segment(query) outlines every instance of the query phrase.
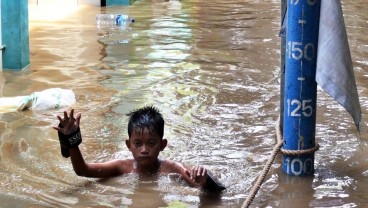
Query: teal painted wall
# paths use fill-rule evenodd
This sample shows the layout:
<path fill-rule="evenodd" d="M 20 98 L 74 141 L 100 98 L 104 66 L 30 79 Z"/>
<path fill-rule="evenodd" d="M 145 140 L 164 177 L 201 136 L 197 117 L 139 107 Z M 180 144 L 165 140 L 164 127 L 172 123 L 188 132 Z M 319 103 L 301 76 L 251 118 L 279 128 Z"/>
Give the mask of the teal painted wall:
<path fill-rule="evenodd" d="M 2 22 L 2 44 L 6 46 L 6 48 L 3 52 L 2 58 L 3 60 L 3 70 L 22 70 L 30 64 L 29 34 L 28 19 L 28 0 L 2 0 L 1 3 L 2 10 L 1 14 Z"/>
<path fill-rule="evenodd" d="M 122 5 L 130 5 L 134 3 L 136 1 L 134 0 L 106 0 L 106 6 Z"/>

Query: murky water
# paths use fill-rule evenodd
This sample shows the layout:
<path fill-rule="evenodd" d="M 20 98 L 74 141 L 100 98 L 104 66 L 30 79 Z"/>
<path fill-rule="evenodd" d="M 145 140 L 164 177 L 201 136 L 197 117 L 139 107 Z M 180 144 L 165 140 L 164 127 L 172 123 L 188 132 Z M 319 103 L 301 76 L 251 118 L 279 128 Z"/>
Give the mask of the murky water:
<path fill-rule="evenodd" d="M 101 161 L 130 156 L 123 142 L 127 135 L 126 131 L 127 121 L 124 114 L 135 108 L 152 103 L 161 110 L 166 120 L 165 134 L 169 144 L 161 156 L 165 158 L 180 161 L 190 166 L 199 164 L 209 168 L 228 188 L 221 196 L 209 196 L 180 182 L 176 176 L 160 176 L 150 179 L 138 179 L 134 174 L 103 180 L 81 178 L 74 174 L 70 161 L 61 157 L 56 132 L 50 127 L 57 124 L 55 116 L 66 109 L 54 110 L 0 113 L 0 207 L 180 207 L 185 204 L 189 207 L 240 207 L 243 203 L 269 156 L 275 143 L 275 124 L 279 110 L 279 34 L 280 1 L 217 0 L 161 1 L 140 0 L 130 7 L 99 8 L 95 7 L 46 8 L 30 5 L 30 29 L 31 65 L 28 70 L 17 72 L 4 71 L 0 75 L 0 96 L 7 97 L 24 95 L 54 87 L 71 89 L 77 94 L 77 102 L 73 107 L 82 114 L 81 126 L 84 140 L 80 146 L 87 161 Z M 352 121 L 347 112 L 323 92 L 319 90 L 316 140 L 321 146 L 315 157 L 316 170 L 313 177 L 302 178 L 286 176 L 281 169 L 281 157 L 277 158 L 252 205 L 258 207 L 363 207 L 368 205 L 368 193 L 367 126 L 365 122 L 359 140 Z M 363 122 L 366 121 L 368 101 L 368 37 L 365 32 L 368 25 L 367 6 L 363 0 L 343 1 L 343 6 L 363 114 Z M 125 13 L 136 18 L 136 22 L 126 31 L 100 31 L 96 29 L 95 14 L 104 12 Z"/>

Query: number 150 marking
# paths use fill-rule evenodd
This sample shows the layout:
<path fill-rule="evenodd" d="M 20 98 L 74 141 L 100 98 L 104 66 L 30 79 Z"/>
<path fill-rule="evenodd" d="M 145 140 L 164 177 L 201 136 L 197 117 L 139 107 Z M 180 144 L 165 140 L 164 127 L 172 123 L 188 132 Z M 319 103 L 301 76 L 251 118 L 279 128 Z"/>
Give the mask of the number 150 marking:
<path fill-rule="evenodd" d="M 313 44 L 312 43 L 308 43 L 303 47 L 303 43 L 301 42 L 295 42 L 289 41 L 286 49 L 288 53 L 288 57 L 296 60 L 300 60 L 304 57 L 306 60 L 310 61 L 314 59 L 315 57 L 315 48 Z"/>
<path fill-rule="evenodd" d="M 311 6 L 315 5 L 317 1 L 318 0 L 307 0 L 307 3 Z M 290 1 L 291 5 L 297 5 L 298 4 L 300 0 L 292 0 Z"/>
<path fill-rule="evenodd" d="M 288 108 L 288 116 L 298 117 L 302 116 L 309 117 L 312 115 L 313 111 L 313 109 L 311 105 L 310 105 L 312 101 L 311 99 L 306 100 L 302 100 L 302 102 L 296 99 L 294 99 L 290 101 L 290 99 L 287 100 Z M 291 108 L 292 106 L 296 106 L 295 107 L 292 111 Z M 300 113 L 299 111 L 301 110 L 302 112 Z"/>

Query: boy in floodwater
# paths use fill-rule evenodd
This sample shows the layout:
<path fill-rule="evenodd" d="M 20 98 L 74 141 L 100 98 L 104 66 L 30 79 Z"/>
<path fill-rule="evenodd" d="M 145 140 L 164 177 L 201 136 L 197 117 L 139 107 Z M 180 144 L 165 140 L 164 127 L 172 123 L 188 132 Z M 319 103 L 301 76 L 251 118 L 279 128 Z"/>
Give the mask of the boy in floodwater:
<path fill-rule="evenodd" d="M 79 127 L 80 125 L 81 114 L 74 115 L 74 109 L 72 109 L 69 115 L 64 110 L 64 117 L 56 116 L 60 122 L 58 127 L 53 127 L 58 133 L 62 155 L 66 158 L 70 156 L 74 171 L 79 176 L 99 178 L 116 176 L 129 173 L 136 173 L 142 176 L 148 176 L 161 173 L 161 174 L 178 173 L 190 186 L 197 187 L 202 187 L 205 191 L 216 192 L 226 189 L 225 187 L 212 177 L 210 176 L 205 168 L 197 166 L 190 169 L 178 162 L 158 158 L 160 152 L 164 150 L 167 144 L 167 140 L 163 139 L 164 133 L 164 120 L 161 114 L 155 107 L 149 106 L 135 110 L 129 113 L 128 134 L 129 138 L 125 142 L 127 147 L 132 154 L 133 159 L 119 159 L 101 163 L 86 163 L 82 155 L 78 146 L 81 142 L 82 138 Z"/>

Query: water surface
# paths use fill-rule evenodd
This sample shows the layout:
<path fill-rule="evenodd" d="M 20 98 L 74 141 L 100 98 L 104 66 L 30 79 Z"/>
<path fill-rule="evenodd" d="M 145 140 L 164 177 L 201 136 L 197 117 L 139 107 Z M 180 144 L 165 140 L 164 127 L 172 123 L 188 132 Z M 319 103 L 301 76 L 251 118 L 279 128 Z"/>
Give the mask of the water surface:
<path fill-rule="evenodd" d="M 54 87 L 71 89 L 76 93 L 77 103 L 72 107 L 82 114 L 81 127 L 84 141 L 80 147 L 87 161 L 103 161 L 131 156 L 125 145 L 127 120 L 125 114 L 131 110 L 149 104 L 157 106 L 163 113 L 166 123 L 165 135 L 169 143 L 161 157 L 182 162 L 189 166 L 200 165 L 210 169 L 228 188 L 221 196 L 209 196 L 184 184 L 174 175 L 158 176 L 147 179 L 129 175 L 103 180 L 81 178 L 74 174 L 70 161 L 61 157 L 57 135 L 51 127 L 58 123 L 54 116 L 66 109 L 37 111 L 11 112 L 0 114 L 0 199 L 2 207 L 163 207 L 184 205 L 191 207 L 241 207 L 275 144 L 275 125 L 279 110 L 279 51 L 280 1 L 217 0 L 161 1 L 139 0 L 129 7 L 112 7 L 106 8 L 66 5 L 67 11 L 60 7 L 46 9 L 40 5 L 30 4 L 30 34 L 31 64 L 28 69 L 20 72 L 0 72 L 0 96 L 7 97 L 19 96 Z M 363 115 L 363 127 L 359 138 L 352 121 L 347 112 L 322 91 L 318 90 L 316 141 L 322 146 L 315 156 L 316 171 L 313 177 L 291 177 L 284 174 L 281 167 L 281 156 L 277 158 L 252 205 L 258 207 L 362 207 L 368 204 L 367 126 L 365 122 L 367 114 L 368 80 L 368 38 L 365 33 L 368 22 L 367 6 L 363 0 L 351 1 L 342 1 Z M 136 22 L 125 30 L 98 31 L 95 22 L 95 14 L 106 13 L 124 13 L 136 18 Z"/>

